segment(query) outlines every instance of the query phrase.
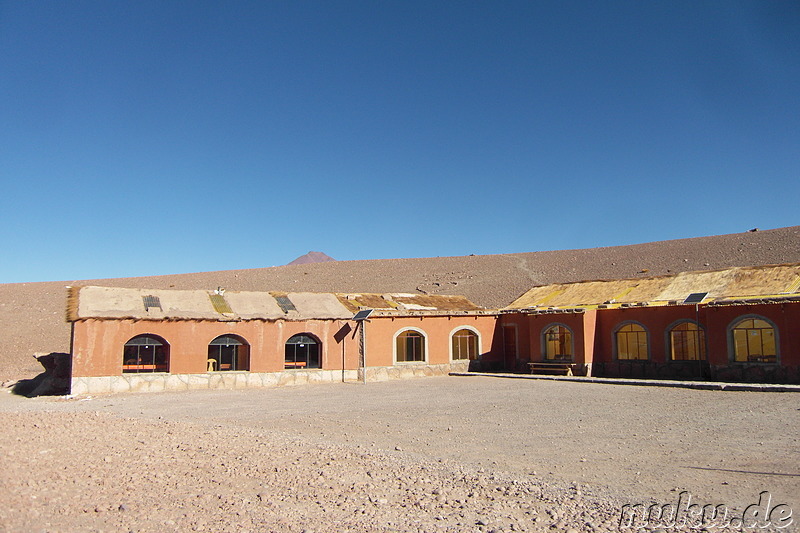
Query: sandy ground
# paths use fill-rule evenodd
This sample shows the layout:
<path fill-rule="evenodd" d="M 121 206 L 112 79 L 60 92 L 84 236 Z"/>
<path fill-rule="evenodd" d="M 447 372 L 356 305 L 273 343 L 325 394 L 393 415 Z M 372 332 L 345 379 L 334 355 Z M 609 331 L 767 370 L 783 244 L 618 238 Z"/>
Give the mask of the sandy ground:
<path fill-rule="evenodd" d="M 263 291 L 358 292 L 402 292 L 463 295 L 479 305 L 491 308 L 506 306 L 533 286 L 554 283 L 600 279 L 632 278 L 730 267 L 800 262 L 800 226 L 772 230 L 602 248 L 474 256 L 348 261 L 212 272 L 115 279 L 7 284 L 0 285 L 0 382 L 34 377 L 42 368 L 31 356 L 36 352 L 69 352 L 70 329 L 65 320 L 66 285 L 96 285 L 169 289 L 213 289 L 221 286 L 231 290 Z"/>
<path fill-rule="evenodd" d="M 319 385 L 242 391 L 203 391 L 94 397 L 90 399 L 23 398 L 0 392 L 0 531 L 598 531 L 618 531 L 620 506 L 625 503 L 677 503 L 679 492 L 688 491 L 696 504 L 723 503 L 739 511 L 758 501 L 760 491 L 770 491 L 773 506 L 783 502 L 800 514 L 800 395 L 792 393 L 728 392 L 496 378 L 486 376 L 431 378 L 380 383 Z M 789 530 L 797 530 L 798 515 Z"/>

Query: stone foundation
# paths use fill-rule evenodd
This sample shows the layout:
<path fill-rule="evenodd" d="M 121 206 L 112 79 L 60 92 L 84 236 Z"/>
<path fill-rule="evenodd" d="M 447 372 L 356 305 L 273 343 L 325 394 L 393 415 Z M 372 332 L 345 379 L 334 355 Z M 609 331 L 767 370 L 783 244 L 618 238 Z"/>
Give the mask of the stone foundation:
<path fill-rule="evenodd" d="M 155 392 L 206 389 L 237 389 L 300 385 L 322 383 L 351 382 L 364 380 L 362 370 L 292 370 L 270 373 L 232 372 L 221 372 L 198 374 L 125 374 L 118 376 L 88 377 L 73 377 L 71 381 L 71 395 L 79 395 L 136 392 Z M 450 364 L 433 365 L 419 364 L 412 364 L 387 367 L 367 367 L 367 381 L 383 381 L 432 376 L 444 376 L 453 371 L 467 371 L 468 362 L 457 362 Z"/>

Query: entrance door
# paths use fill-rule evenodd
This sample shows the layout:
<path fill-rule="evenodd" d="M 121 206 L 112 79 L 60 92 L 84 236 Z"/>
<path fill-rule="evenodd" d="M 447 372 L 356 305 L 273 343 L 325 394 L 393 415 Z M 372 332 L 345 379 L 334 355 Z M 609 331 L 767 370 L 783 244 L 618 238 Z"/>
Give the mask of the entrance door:
<path fill-rule="evenodd" d="M 516 365 L 518 357 L 517 342 L 517 326 L 512 324 L 513 325 L 503 325 L 502 329 L 503 333 L 504 363 L 504 369 L 507 371 L 512 371 L 516 370 Z"/>

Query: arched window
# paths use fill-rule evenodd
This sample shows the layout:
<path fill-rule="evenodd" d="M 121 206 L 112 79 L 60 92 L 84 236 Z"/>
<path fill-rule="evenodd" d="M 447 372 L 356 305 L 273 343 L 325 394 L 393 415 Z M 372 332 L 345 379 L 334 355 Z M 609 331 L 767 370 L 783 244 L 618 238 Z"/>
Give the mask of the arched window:
<path fill-rule="evenodd" d="M 476 360 L 479 354 L 479 337 L 477 333 L 467 328 L 462 328 L 453 333 L 452 338 L 452 360 Z"/>
<path fill-rule="evenodd" d="M 706 344 L 704 331 L 696 322 L 686 321 L 680 323 L 671 329 L 669 333 L 670 355 L 672 361 L 689 361 L 706 360 Z"/>
<path fill-rule="evenodd" d="M 224 335 L 216 338 L 208 345 L 208 371 L 249 371 L 249 346 L 244 340 L 239 337 L 231 335 Z"/>
<path fill-rule="evenodd" d="M 420 331 L 412 330 L 406 330 L 397 335 L 396 340 L 396 362 L 425 362 L 425 337 Z"/>
<path fill-rule="evenodd" d="M 123 362 L 123 373 L 140 373 L 169 372 L 169 344 L 163 339 L 153 335 L 139 335 L 131 339 L 124 345 Z"/>
<path fill-rule="evenodd" d="M 616 355 L 618 360 L 648 360 L 648 344 L 647 333 L 642 325 L 635 323 L 627 323 L 619 328 L 615 333 L 616 347 Z"/>
<path fill-rule="evenodd" d="M 285 345 L 285 369 L 321 368 L 320 359 L 320 345 L 316 339 L 307 334 L 298 334 L 290 338 Z"/>
<path fill-rule="evenodd" d="M 544 351 L 546 360 L 573 360 L 573 345 L 572 332 L 565 325 L 556 324 L 546 329 L 543 333 L 545 350 Z"/>
<path fill-rule="evenodd" d="M 773 363 L 777 362 L 777 348 L 775 328 L 765 320 L 760 318 L 746 318 L 734 324 L 731 330 L 731 337 L 733 345 L 733 353 L 734 361 L 741 362 L 750 362 Z"/>

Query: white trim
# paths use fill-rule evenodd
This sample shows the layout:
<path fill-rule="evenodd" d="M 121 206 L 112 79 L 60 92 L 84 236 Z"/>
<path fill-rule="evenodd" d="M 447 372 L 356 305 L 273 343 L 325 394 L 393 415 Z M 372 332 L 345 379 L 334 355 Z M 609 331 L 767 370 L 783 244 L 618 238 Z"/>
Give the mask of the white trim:
<path fill-rule="evenodd" d="M 456 332 L 466 329 L 476 334 L 478 339 L 478 352 L 476 355 L 476 360 L 480 359 L 481 354 L 483 353 L 482 340 L 482 336 L 480 332 L 475 327 L 467 325 L 461 325 L 463 326 L 458 326 L 452 329 L 448 337 L 449 355 L 449 362 L 460 361 L 468 361 L 468 359 L 453 360 L 453 337 Z"/>
<path fill-rule="evenodd" d="M 397 331 L 393 336 L 392 342 L 393 358 L 393 364 L 397 365 L 414 364 L 427 364 L 428 360 L 428 335 L 424 330 L 414 327 L 405 327 Z M 397 341 L 398 336 L 407 331 L 414 331 L 421 334 L 423 337 L 423 343 L 424 357 L 423 361 L 397 361 Z"/>

